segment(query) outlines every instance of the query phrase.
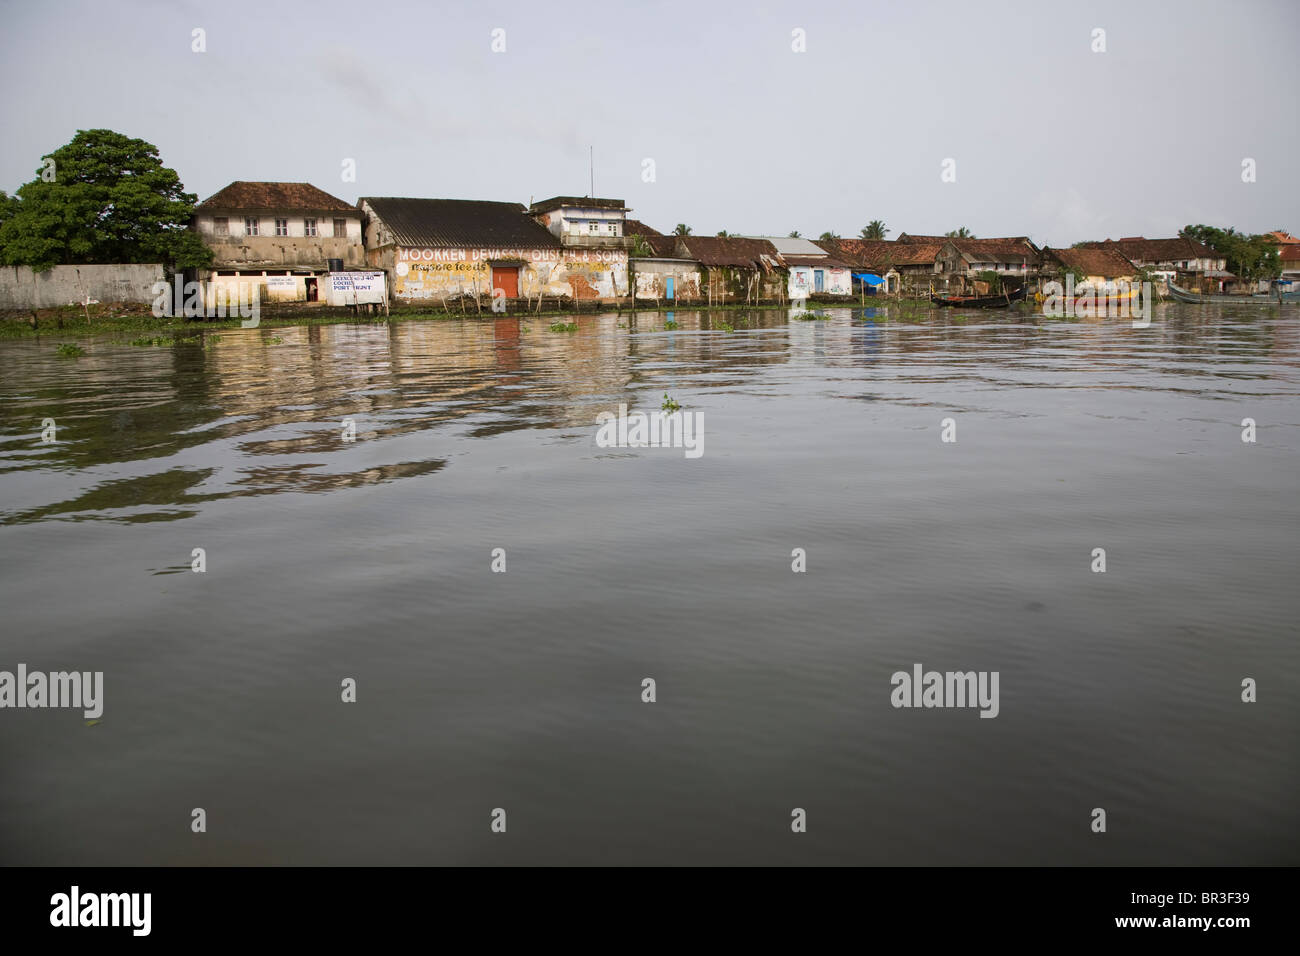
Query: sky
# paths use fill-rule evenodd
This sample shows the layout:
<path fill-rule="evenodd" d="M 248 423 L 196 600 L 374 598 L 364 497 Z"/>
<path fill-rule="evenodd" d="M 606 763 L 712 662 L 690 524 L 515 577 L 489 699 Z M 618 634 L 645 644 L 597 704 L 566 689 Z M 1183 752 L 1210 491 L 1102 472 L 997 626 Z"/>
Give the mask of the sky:
<path fill-rule="evenodd" d="M 361 196 L 405 196 L 519 201 L 588 193 L 593 155 L 596 196 L 625 199 L 635 217 L 666 233 L 684 222 L 696 233 L 854 235 L 873 218 L 897 233 L 938 234 L 963 225 L 979 236 L 1027 235 L 1041 245 L 1126 236 L 1169 237 L 1189 223 L 1300 233 L 1300 3 L 1295 0 L 1068 2 L 674 2 L 401 2 L 143 0 L 37 3 L 0 0 L 0 122 L 0 188 L 10 192 L 36 176 L 43 157 L 82 129 L 107 128 L 149 141 L 200 200 L 235 180 L 307 181 L 351 203 Z M 1242 181 L 1245 161 L 1253 160 L 1254 182 Z"/>

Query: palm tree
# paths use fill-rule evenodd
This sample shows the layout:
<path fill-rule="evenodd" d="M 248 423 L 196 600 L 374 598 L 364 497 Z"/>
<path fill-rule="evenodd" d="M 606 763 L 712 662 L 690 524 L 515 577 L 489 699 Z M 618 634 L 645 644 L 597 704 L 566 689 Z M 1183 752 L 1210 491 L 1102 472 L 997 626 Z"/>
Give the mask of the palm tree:
<path fill-rule="evenodd" d="M 788 238 L 802 238 L 800 231 L 794 230 L 788 234 Z"/>
<path fill-rule="evenodd" d="M 962 226 L 957 229 L 948 232 L 944 235 L 951 238 L 963 238 L 972 239 L 976 238 L 972 232 L 965 226 Z"/>
<path fill-rule="evenodd" d="M 680 223 L 675 228 L 673 234 L 677 236 L 690 236 L 692 231 L 690 226 Z"/>
<path fill-rule="evenodd" d="M 819 236 L 819 240 L 823 241 L 832 240 L 837 240 L 841 237 L 832 231 L 826 231 Z"/>
<path fill-rule="evenodd" d="M 869 240 L 884 240 L 889 231 L 882 220 L 872 220 L 867 226 L 863 227 L 860 233 L 861 238 Z"/>

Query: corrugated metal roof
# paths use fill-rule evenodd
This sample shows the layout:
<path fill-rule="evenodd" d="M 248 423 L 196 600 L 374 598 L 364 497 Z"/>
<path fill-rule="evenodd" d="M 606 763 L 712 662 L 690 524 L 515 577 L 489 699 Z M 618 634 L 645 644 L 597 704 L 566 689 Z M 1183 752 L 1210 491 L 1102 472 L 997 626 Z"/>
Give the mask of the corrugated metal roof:
<path fill-rule="evenodd" d="M 382 197 L 363 197 L 358 201 L 388 229 L 397 245 L 411 247 L 495 247 L 558 248 L 562 245 L 552 233 L 527 215 L 522 204 L 508 202 Z"/>
<path fill-rule="evenodd" d="M 820 268 L 850 268 L 849 263 L 834 258 L 824 254 L 820 256 L 799 256 L 782 254 L 781 258 L 787 266 L 794 266 Z"/>
<path fill-rule="evenodd" d="M 809 257 L 814 256 L 825 255 L 825 250 L 814 241 L 810 239 L 799 237 L 750 236 L 745 238 L 757 239 L 770 242 L 782 257 L 792 255 Z"/>

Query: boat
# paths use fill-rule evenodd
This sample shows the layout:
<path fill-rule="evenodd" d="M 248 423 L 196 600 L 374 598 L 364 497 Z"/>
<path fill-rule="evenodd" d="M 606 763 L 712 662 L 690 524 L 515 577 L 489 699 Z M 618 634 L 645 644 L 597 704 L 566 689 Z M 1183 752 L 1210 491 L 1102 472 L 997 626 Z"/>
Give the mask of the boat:
<path fill-rule="evenodd" d="M 1072 297 L 1060 296 L 1061 306 L 1075 312 L 1082 305 L 1089 309 L 1098 310 L 1128 305 L 1136 305 L 1141 291 L 1139 287 L 1135 286 L 1123 292 L 1116 291 L 1110 292 L 1100 289 L 1094 291 L 1077 294 Z M 1035 298 L 1044 302 L 1048 297 L 1040 293 Z"/>
<path fill-rule="evenodd" d="M 1182 288 L 1169 279 L 1167 285 L 1170 295 L 1177 301 L 1194 304 L 1248 302 L 1254 303 L 1275 302 L 1300 302 L 1300 292 L 1285 292 L 1281 291 L 1246 295 L 1202 295 Z"/>
<path fill-rule="evenodd" d="M 930 298 L 932 303 L 939 306 L 978 309 L 1004 308 L 1015 302 L 1023 300 L 1026 296 L 1026 287 L 1023 286 L 1012 292 L 993 295 L 942 296 L 935 293 L 931 290 Z"/>
<path fill-rule="evenodd" d="M 1180 302 L 1195 304 L 1202 304 L 1210 302 L 1216 299 L 1222 299 L 1222 297 L 1213 297 L 1195 293 L 1180 287 L 1171 279 L 1167 281 L 1167 287 L 1171 297 Z"/>

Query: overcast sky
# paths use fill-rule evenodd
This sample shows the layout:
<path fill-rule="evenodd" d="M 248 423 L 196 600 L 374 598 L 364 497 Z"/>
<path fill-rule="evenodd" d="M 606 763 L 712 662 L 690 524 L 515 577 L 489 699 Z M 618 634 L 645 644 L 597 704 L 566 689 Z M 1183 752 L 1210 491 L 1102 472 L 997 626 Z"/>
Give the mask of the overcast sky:
<path fill-rule="evenodd" d="M 108 128 L 152 142 L 200 200 L 234 180 L 308 181 L 352 203 L 362 194 L 520 201 L 588 192 L 588 146 L 594 146 L 596 195 L 626 199 L 636 217 L 665 232 L 683 221 L 699 232 L 855 234 L 871 219 L 883 219 L 893 232 L 940 233 L 964 224 L 980 236 L 1027 234 L 1041 244 L 1133 235 L 1166 236 L 1195 221 L 1258 232 L 1283 227 L 1300 234 L 1300 5 L 1296 0 L 1037 2 L 637 2 L 329 2 L 127 0 L 2 4 L 0 188 L 12 192 L 80 128 Z M 193 29 L 206 30 L 206 53 L 191 52 Z M 356 159 L 356 182 L 341 181 L 343 159 Z M 941 182 L 943 160 L 955 159 L 956 182 Z M 1105 53 L 1092 52 L 1094 28 L 1105 29 Z M 1256 163 L 1256 183 L 1241 181 L 1245 158 Z M 791 50 L 795 29 L 806 31 L 806 53 Z M 505 30 L 505 53 L 491 52 L 496 28 Z M 655 182 L 643 181 L 646 158 L 654 160 Z"/>

